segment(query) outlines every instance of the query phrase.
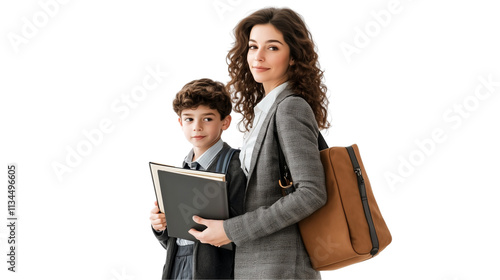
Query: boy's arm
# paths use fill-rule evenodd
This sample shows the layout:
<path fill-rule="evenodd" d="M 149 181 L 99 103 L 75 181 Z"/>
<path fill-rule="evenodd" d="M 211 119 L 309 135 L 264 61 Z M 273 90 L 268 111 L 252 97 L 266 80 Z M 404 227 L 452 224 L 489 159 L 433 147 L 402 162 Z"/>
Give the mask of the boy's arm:
<path fill-rule="evenodd" d="M 228 168 L 226 181 L 228 182 L 228 197 L 230 217 L 238 216 L 244 213 L 244 199 L 245 191 L 247 180 L 245 175 L 241 167 L 239 156 L 240 151 L 236 151 L 233 155 L 231 159 L 230 164 Z"/>
<path fill-rule="evenodd" d="M 168 239 L 169 239 L 167 230 L 166 229 L 160 232 L 152 228 L 153 233 L 163 247 L 166 249 L 167 245 L 167 243 Z"/>
<path fill-rule="evenodd" d="M 155 202 L 155 206 L 151 211 L 150 217 L 152 230 L 155 236 L 162 245 L 165 249 L 166 248 L 166 244 L 169 237 L 168 236 L 168 232 L 166 226 L 165 216 L 162 212 L 161 214 L 156 201 Z"/>

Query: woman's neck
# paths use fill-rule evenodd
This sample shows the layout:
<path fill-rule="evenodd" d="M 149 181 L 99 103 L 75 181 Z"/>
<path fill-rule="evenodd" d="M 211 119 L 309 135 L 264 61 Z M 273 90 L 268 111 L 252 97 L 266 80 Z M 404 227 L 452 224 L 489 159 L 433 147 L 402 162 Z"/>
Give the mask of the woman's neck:
<path fill-rule="evenodd" d="M 263 84 L 264 89 L 265 93 L 265 97 L 267 95 L 273 90 L 277 87 L 288 81 L 289 80 L 285 79 L 284 80 L 277 82 L 276 82 L 272 84 Z"/>

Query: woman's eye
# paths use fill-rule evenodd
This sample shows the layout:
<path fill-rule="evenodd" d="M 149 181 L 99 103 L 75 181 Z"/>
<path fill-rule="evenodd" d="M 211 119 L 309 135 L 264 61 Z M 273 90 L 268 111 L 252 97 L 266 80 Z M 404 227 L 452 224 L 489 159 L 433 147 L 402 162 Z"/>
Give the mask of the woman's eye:
<path fill-rule="evenodd" d="M 249 48 L 251 50 L 257 49 L 257 46 L 253 45 L 250 45 Z"/>
<path fill-rule="evenodd" d="M 274 46 L 270 46 L 269 49 L 273 51 L 278 50 L 278 48 Z"/>

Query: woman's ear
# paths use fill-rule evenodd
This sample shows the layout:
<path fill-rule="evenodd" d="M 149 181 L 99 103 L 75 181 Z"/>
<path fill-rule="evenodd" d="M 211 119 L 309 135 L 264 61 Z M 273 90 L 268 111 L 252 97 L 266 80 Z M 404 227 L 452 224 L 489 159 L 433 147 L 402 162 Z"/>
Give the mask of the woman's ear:
<path fill-rule="evenodd" d="M 292 58 L 291 57 L 289 64 L 291 66 L 295 64 L 295 60 Z"/>

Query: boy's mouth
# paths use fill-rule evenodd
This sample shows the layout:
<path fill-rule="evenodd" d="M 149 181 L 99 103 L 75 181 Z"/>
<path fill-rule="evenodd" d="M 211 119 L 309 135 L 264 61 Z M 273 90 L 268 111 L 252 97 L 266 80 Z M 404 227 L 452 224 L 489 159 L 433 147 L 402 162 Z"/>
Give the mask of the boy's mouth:
<path fill-rule="evenodd" d="M 193 136 L 192 138 L 196 140 L 200 140 L 206 137 L 204 136 Z"/>

